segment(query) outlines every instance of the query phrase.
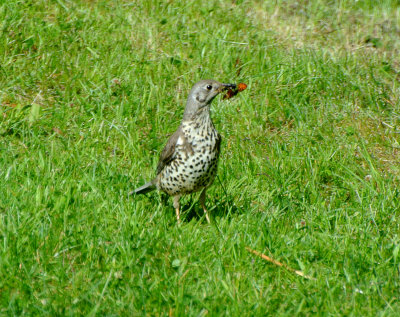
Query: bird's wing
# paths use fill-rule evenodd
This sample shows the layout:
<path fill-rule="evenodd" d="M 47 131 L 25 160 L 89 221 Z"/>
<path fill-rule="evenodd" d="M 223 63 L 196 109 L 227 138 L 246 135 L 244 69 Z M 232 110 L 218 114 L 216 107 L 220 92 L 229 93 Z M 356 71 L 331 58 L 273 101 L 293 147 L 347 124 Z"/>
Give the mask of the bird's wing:
<path fill-rule="evenodd" d="M 170 137 L 162 152 L 161 153 L 157 167 L 157 171 L 156 173 L 157 175 L 163 170 L 165 166 L 175 159 L 176 155 L 175 149 L 179 138 L 184 138 L 184 133 L 183 135 L 182 131 L 180 126 L 175 133 Z"/>

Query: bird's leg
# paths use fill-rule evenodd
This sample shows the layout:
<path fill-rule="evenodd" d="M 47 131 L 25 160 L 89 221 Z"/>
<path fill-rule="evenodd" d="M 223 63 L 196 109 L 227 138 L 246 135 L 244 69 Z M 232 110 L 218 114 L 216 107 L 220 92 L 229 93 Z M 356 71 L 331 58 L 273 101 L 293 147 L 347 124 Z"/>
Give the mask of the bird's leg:
<path fill-rule="evenodd" d="M 173 197 L 173 205 L 175 209 L 176 213 L 177 221 L 179 225 L 180 223 L 180 197 L 182 196 L 178 195 Z"/>
<path fill-rule="evenodd" d="M 201 193 L 200 196 L 200 203 L 203 209 L 207 222 L 210 223 L 210 219 L 209 219 L 207 211 L 205 205 L 206 192 L 206 188 L 204 188 Z"/>

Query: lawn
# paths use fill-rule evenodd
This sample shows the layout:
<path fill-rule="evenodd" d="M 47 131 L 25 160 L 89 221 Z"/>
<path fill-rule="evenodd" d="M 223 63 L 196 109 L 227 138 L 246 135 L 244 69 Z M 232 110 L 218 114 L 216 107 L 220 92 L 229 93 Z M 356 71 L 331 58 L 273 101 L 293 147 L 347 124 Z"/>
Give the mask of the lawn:
<path fill-rule="evenodd" d="M 4 0 L 0 2 L 0 315 L 181 316 L 349 315 L 358 316 L 399 316 L 400 310 L 400 3 L 394 0 L 370 1 L 275 0 L 154 1 Z M 213 223 L 207 225 L 195 194 L 183 198 L 182 225 L 177 225 L 173 205 L 156 192 L 139 196 L 127 194 L 153 177 L 159 155 L 168 137 L 179 126 L 188 92 L 195 81 L 208 78 L 249 85 L 247 89 L 231 100 L 215 99 L 211 108 L 214 122 L 223 139 L 218 178 L 209 190 L 206 203 Z M 248 252 L 247 246 L 314 278 L 306 279 Z"/>

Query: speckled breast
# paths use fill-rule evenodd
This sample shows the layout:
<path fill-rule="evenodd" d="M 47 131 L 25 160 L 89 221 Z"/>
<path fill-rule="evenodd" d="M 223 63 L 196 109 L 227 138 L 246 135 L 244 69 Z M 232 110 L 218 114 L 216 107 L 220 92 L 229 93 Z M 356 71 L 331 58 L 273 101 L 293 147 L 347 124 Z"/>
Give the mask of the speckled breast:
<path fill-rule="evenodd" d="M 220 136 L 213 126 L 206 126 L 202 128 L 184 125 L 183 123 L 182 127 L 184 138 L 179 138 L 175 149 L 176 158 L 168 165 L 163 169 L 160 179 L 159 187 L 165 192 L 170 195 L 185 194 L 197 191 L 212 184 L 217 172 L 217 166 L 219 155 Z"/>

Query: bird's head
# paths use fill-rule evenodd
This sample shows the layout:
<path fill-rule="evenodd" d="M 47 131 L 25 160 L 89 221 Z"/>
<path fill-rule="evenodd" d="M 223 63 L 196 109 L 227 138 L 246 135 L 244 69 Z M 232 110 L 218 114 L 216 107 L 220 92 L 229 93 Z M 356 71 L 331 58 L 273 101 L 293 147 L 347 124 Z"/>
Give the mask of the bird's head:
<path fill-rule="evenodd" d="M 184 119 L 188 119 L 197 113 L 205 107 L 209 106 L 213 99 L 221 92 L 231 88 L 235 89 L 236 85 L 234 84 L 227 84 L 221 83 L 215 80 L 201 80 L 194 85 L 191 90 L 188 97 L 185 111 L 184 115 Z"/>

